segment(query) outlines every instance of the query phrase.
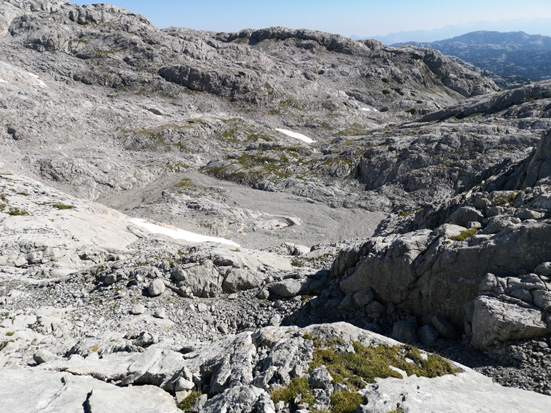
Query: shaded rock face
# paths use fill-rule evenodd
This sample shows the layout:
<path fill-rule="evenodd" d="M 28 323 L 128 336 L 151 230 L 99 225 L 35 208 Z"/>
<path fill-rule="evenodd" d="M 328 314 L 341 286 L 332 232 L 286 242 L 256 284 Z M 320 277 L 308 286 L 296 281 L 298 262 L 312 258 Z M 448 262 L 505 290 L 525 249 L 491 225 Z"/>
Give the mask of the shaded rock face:
<path fill-rule="evenodd" d="M 525 188 L 534 186 L 541 180 L 551 177 L 551 130 L 546 135 L 542 137 L 532 155 L 524 161 L 522 165 L 515 169 L 510 176 L 506 177 L 506 182 L 502 185 L 507 189 Z M 497 185 L 502 184 L 498 180 Z"/>
<path fill-rule="evenodd" d="M 341 252 L 332 267 L 332 276 L 339 278 L 341 290 L 348 295 L 370 287 L 382 303 L 391 303 L 416 314 L 421 320 L 438 328 L 431 317 L 439 315 L 472 338 L 472 344 L 480 348 L 488 348 L 510 340 L 548 335 L 551 330 L 548 302 L 550 286 L 548 276 L 535 274 L 535 270 L 545 272 L 545 263 L 551 253 L 551 229 L 548 186 L 542 184 L 549 179 L 551 171 L 548 164 L 551 134 L 546 134 L 541 139 L 533 154 L 513 170 L 494 180 L 489 186 L 505 185 L 517 188 L 513 191 L 470 192 L 451 208 L 445 208 L 448 224 L 404 234 L 373 238 L 361 247 Z"/>

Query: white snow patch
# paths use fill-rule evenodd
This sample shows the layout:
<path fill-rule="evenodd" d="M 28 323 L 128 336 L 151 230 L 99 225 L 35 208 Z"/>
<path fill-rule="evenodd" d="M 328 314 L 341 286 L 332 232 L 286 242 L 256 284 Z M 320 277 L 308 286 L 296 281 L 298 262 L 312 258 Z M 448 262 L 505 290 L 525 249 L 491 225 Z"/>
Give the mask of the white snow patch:
<path fill-rule="evenodd" d="M 9 82 L 5 81 L 7 80 L 1 79 L 0 78 L 0 83 L 4 83 L 9 84 Z"/>
<path fill-rule="evenodd" d="M 373 108 L 361 108 L 362 111 L 364 111 L 371 112 L 369 111 L 380 112 L 377 109 Z"/>
<path fill-rule="evenodd" d="M 39 76 L 30 72 L 27 72 L 27 74 L 34 78 L 38 83 L 40 87 L 47 87 L 46 83 L 41 80 L 40 80 Z"/>
<path fill-rule="evenodd" d="M 153 233 L 165 235 L 175 239 L 198 243 L 205 242 L 210 242 L 226 244 L 231 246 L 240 247 L 240 245 L 232 241 L 227 239 L 202 235 L 180 229 L 172 229 L 145 221 L 144 219 L 133 218 L 129 221 L 136 225 L 144 228 Z"/>
<path fill-rule="evenodd" d="M 302 134 L 288 130 L 284 129 L 275 129 L 278 131 L 286 135 L 299 140 L 303 141 L 307 143 L 313 143 L 316 142 L 312 139 Z"/>

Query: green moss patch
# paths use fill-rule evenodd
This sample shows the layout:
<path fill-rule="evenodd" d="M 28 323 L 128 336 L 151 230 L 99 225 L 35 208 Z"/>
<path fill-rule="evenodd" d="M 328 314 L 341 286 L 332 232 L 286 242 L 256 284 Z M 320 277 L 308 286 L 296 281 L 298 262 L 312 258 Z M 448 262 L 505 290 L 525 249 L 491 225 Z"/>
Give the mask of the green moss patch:
<path fill-rule="evenodd" d="M 354 392 L 348 391 L 339 391 L 331 394 L 331 413 L 351 413 L 355 411 L 363 402 L 363 397 L 359 394 Z"/>
<path fill-rule="evenodd" d="M 64 210 L 76 208 L 74 206 L 70 205 L 63 204 L 61 203 L 57 203 L 52 205 L 53 207 L 59 210 Z"/>
<path fill-rule="evenodd" d="M 185 398 L 177 405 L 181 410 L 185 411 L 189 411 L 191 408 L 194 402 L 202 393 L 198 391 L 194 391 L 196 392 L 193 392 Z"/>
<path fill-rule="evenodd" d="M 463 241 L 473 236 L 477 233 L 478 229 L 479 228 L 473 228 L 471 229 L 470 229 L 462 231 L 461 232 L 459 235 L 451 237 L 450 239 L 454 241 Z"/>
<path fill-rule="evenodd" d="M 280 401 L 284 401 L 285 403 L 289 403 L 296 399 L 296 397 L 299 395 L 303 396 L 301 402 L 306 403 L 313 404 L 315 401 L 307 378 L 298 376 L 293 378 L 288 386 L 276 389 L 271 392 L 271 398 L 276 405 Z"/>
<path fill-rule="evenodd" d="M 452 366 L 450 362 L 438 355 L 432 354 L 424 354 L 417 348 L 407 345 L 397 345 L 393 346 L 383 345 L 366 347 L 359 342 L 352 343 L 354 351 L 350 352 L 340 351 L 339 347 L 343 346 L 343 340 L 336 338 L 330 338 L 323 340 L 310 334 L 306 334 L 302 337 L 307 340 L 312 340 L 314 345 L 313 360 L 309 366 L 309 372 L 324 364 L 333 378 L 333 384 L 342 384 L 348 387 L 349 391 L 336 391 L 331 397 L 331 412 L 344 413 L 352 412 L 363 403 L 363 397 L 356 392 L 363 388 L 369 383 L 376 383 L 375 379 L 392 377 L 401 379 L 402 375 L 390 367 L 404 370 L 409 376 L 414 375 L 431 378 L 461 372 L 461 370 Z M 291 403 L 301 394 L 301 402 L 313 405 L 315 401 L 307 377 L 294 377 L 288 386 L 276 389 L 271 392 L 271 397 L 275 404 L 281 401 Z"/>
<path fill-rule="evenodd" d="M 401 374 L 390 368 L 390 366 L 403 370 L 410 376 L 414 375 L 425 377 L 437 377 L 447 374 L 454 374 L 461 371 L 455 368 L 446 360 L 440 356 L 434 354 L 423 356 L 417 348 L 405 345 L 401 346 L 391 346 L 383 345 L 367 347 L 358 342 L 353 343 L 354 352 L 348 353 L 337 351 L 334 344 L 325 342 L 324 347 L 320 346 L 319 342 L 315 343 L 314 360 L 309 366 L 311 370 L 324 364 L 332 376 L 334 383 L 346 384 L 352 390 L 362 389 L 368 383 L 375 383 L 375 378 L 402 378 Z"/>

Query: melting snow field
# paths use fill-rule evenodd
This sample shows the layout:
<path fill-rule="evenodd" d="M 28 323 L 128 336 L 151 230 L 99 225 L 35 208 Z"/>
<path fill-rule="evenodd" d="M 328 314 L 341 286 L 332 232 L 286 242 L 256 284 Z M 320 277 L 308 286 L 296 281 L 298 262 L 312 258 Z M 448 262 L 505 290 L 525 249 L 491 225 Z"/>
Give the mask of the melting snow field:
<path fill-rule="evenodd" d="M 37 81 L 39 86 L 42 87 L 47 87 L 47 85 L 41 80 L 40 80 L 39 76 L 30 72 L 27 72 L 28 74 L 29 75 Z"/>
<path fill-rule="evenodd" d="M 198 243 L 205 242 L 210 242 L 226 244 L 231 246 L 240 247 L 240 245 L 232 241 L 227 239 L 202 235 L 180 229 L 172 229 L 151 223 L 142 219 L 132 218 L 130 222 L 147 230 L 153 233 L 165 235 L 175 239 Z"/>
<path fill-rule="evenodd" d="M 302 134 L 288 130 L 284 129 L 275 129 L 278 131 L 288 136 L 302 141 L 308 143 L 313 143 L 316 142 L 312 139 Z"/>

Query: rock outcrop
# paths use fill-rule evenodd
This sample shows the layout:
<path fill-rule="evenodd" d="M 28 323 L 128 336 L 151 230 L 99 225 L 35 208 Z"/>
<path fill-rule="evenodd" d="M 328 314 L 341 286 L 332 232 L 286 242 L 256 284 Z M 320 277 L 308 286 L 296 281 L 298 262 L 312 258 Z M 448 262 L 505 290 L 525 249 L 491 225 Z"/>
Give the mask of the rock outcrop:
<path fill-rule="evenodd" d="M 546 183 L 550 176 L 548 165 L 548 147 L 551 137 L 549 133 L 543 137 L 532 155 L 512 171 L 488 185 L 494 187 L 505 180 L 507 187 L 514 186 L 515 190 L 484 192 L 470 192 L 453 208 L 443 209 L 448 214 L 440 218 L 446 221 L 437 228 L 373 238 L 362 246 L 342 252 L 332 266 L 332 276 L 340 278 L 340 288 L 347 294 L 355 294 L 370 287 L 380 300 L 416 314 L 423 322 L 439 329 L 432 317 L 442 317 L 473 339 L 471 344 L 484 349 L 512 340 L 550 335 L 551 329 L 549 307 L 549 278 L 542 274 L 551 252 L 551 236 L 549 195 Z"/>

